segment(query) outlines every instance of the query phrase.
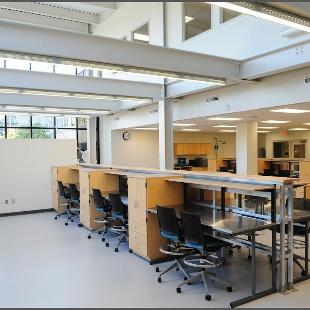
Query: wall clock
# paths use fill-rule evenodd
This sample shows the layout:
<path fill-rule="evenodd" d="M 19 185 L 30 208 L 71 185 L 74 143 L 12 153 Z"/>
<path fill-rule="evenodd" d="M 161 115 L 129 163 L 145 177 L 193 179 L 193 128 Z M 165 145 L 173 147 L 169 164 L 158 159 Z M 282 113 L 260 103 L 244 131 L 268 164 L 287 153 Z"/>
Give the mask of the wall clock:
<path fill-rule="evenodd" d="M 127 132 L 124 132 L 122 136 L 125 141 L 128 141 L 130 138 L 130 133 L 126 131 Z"/>

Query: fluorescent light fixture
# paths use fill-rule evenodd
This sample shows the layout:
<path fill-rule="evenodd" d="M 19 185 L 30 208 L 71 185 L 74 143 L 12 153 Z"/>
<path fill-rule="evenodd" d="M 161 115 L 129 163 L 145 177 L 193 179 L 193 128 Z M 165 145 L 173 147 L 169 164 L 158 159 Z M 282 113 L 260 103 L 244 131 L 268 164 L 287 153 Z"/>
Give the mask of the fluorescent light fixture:
<path fill-rule="evenodd" d="M 189 16 L 185 16 L 185 23 L 187 23 L 193 20 L 194 18 Z"/>
<path fill-rule="evenodd" d="M 222 129 L 224 130 L 220 130 L 220 132 L 231 133 L 235 133 L 236 131 L 237 130 L 232 130 L 226 129 L 228 130 Z"/>
<path fill-rule="evenodd" d="M 215 128 L 236 128 L 236 125 L 214 125 L 216 126 L 212 126 Z"/>
<path fill-rule="evenodd" d="M 271 131 L 263 130 L 258 130 L 257 133 L 269 133 Z"/>
<path fill-rule="evenodd" d="M 149 35 L 142 34 L 138 33 L 134 33 L 133 38 L 135 40 L 137 40 L 147 42 L 149 41 Z"/>
<path fill-rule="evenodd" d="M 256 128 L 261 129 L 277 129 L 280 127 L 274 127 L 264 126 L 260 126 Z"/>
<path fill-rule="evenodd" d="M 186 123 L 180 124 L 182 123 L 173 123 L 173 126 L 180 127 L 187 127 L 194 126 L 197 124 Z"/>
<path fill-rule="evenodd" d="M 152 127 L 137 127 L 133 129 L 138 130 L 146 130 L 153 131 L 158 130 L 158 128 Z"/>
<path fill-rule="evenodd" d="M 274 124 L 283 124 L 288 123 L 291 121 L 277 120 L 268 120 L 264 121 L 260 121 L 263 123 Z"/>
<path fill-rule="evenodd" d="M 310 123 L 304 123 L 304 125 L 310 126 Z"/>
<path fill-rule="evenodd" d="M 120 96 L 104 95 L 88 93 L 76 93 L 64 92 L 44 90 L 29 89 L 11 88 L 0 88 L 0 93 L 14 94 L 31 95 L 45 96 L 60 97 L 84 99 L 99 100 L 109 100 L 107 101 L 114 100 L 134 101 L 137 102 L 152 102 L 152 98 L 142 97 L 136 97 Z"/>
<path fill-rule="evenodd" d="M 242 120 L 241 118 L 225 117 L 211 117 L 213 118 L 209 118 L 208 120 L 217 121 L 237 121 Z"/>
<path fill-rule="evenodd" d="M 289 13 L 272 7 L 271 6 L 255 2 L 256 3 L 246 2 L 239 2 L 235 3 L 227 2 L 205 2 L 215 5 L 231 10 L 236 11 L 240 13 L 251 15 L 260 18 L 283 25 L 301 30 L 306 32 L 310 32 L 310 23 L 308 19 L 295 15 Z"/>
<path fill-rule="evenodd" d="M 194 129 L 184 128 L 186 129 L 181 129 L 182 131 L 191 132 L 198 132 L 202 130 L 198 129 Z"/>
<path fill-rule="evenodd" d="M 290 128 L 287 130 L 292 131 L 306 131 L 310 130 L 309 128 Z"/>
<path fill-rule="evenodd" d="M 285 113 L 294 114 L 300 114 L 310 112 L 309 110 L 295 109 L 288 108 L 285 108 L 281 109 L 271 110 L 271 112 Z"/>

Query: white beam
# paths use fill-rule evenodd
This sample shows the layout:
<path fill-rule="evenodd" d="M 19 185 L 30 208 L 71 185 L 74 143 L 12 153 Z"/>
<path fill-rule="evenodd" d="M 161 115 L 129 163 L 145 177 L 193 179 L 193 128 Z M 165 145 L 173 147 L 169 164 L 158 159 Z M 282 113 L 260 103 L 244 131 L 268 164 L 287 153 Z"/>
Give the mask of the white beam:
<path fill-rule="evenodd" d="M 130 81 L 109 79 L 78 76 L 30 71 L 7 69 L 0 69 L 0 87 L 6 88 L 5 87 L 46 90 L 61 91 L 83 93 L 89 93 L 103 95 L 127 96 L 132 97 L 153 98 L 155 99 L 160 97 L 161 86 L 156 84 L 135 82 Z"/>
<path fill-rule="evenodd" d="M 54 18 L 84 23 L 89 24 L 98 24 L 100 19 L 99 15 L 83 13 L 84 12 L 75 11 L 56 7 L 46 4 L 42 3 L 30 2 L 0 2 L 0 8 L 3 8 L 16 11 L 29 13 L 37 15 L 53 17 Z"/>
<path fill-rule="evenodd" d="M 2 22 L 0 25 L 0 50 L 5 51 L 31 55 L 43 55 L 60 60 L 61 59 L 74 60 L 77 62 L 86 62 L 110 65 L 116 65 L 125 68 L 136 68 L 176 73 L 186 75 L 192 75 L 201 76 L 205 78 L 211 77 L 221 79 L 238 79 L 239 65 L 236 61 L 219 57 L 150 45 L 104 37 L 47 29 L 31 26 L 20 25 Z"/>
<path fill-rule="evenodd" d="M 26 27 L 25 23 L 26 24 L 52 28 L 83 33 L 88 33 L 88 24 L 82 23 L 66 20 L 61 19 L 57 19 L 50 17 L 40 15 L 36 15 L 23 12 L 21 12 L 0 8 L 0 21 L 3 22 L 3 21 L 14 22 L 20 24 L 19 27 Z M 23 41 L 22 37 L 21 35 L 20 40 Z"/>
<path fill-rule="evenodd" d="M 57 108 L 78 109 L 88 109 L 101 110 L 109 110 L 113 112 L 119 111 L 120 103 L 119 101 L 93 100 L 87 99 L 73 98 L 75 99 L 70 98 L 45 96 L 32 95 L 12 94 L 0 94 L 0 105 L 28 106 L 41 107 L 53 107 Z"/>
<path fill-rule="evenodd" d="M 262 77 L 286 71 L 308 66 L 310 65 L 310 39 L 307 42 L 301 43 L 279 50 L 268 53 L 242 62 L 240 66 L 240 79 L 253 79 Z"/>

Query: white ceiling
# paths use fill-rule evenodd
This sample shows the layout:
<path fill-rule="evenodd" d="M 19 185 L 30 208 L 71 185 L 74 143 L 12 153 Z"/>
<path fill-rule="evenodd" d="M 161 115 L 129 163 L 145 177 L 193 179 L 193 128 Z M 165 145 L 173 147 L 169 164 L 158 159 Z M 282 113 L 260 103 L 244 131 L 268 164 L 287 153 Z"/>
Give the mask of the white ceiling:
<path fill-rule="evenodd" d="M 310 129 L 310 126 L 304 125 L 304 123 L 310 123 L 310 102 L 307 103 L 297 104 L 286 106 L 277 107 L 283 109 L 284 108 L 296 109 L 309 110 L 309 112 L 300 114 L 291 114 L 275 112 L 271 112 L 270 109 L 260 109 L 242 112 L 219 115 L 215 117 L 223 117 L 240 118 L 243 120 L 237 121 L 218 121 L 210 120 L 206 117 L 177 121 L 174 123 L 181 124 L 195 124 L 194 126 L 186 127 L 174 127 L 174 131 L 182 131 L 183 128 L 192 129 L 200 129 L 200 131 L 210 133 L 220 133 L 220 130 L 234 130 L 234 128 L 218 128 L 212 127 L 218 125 L 236 125 L 242 121 L 258 121 L 258 127 L 280 127 L 276 129 L 258 129 L 261 130 L 267 130 L 273 132 L 277 132 L 291 128 L 301 127 Z M 291 121 L 286 124 L 269 124 L 261 122 L 267 120 L 280 120 Z M 158 124 L 153 124 L 155 125 L 145 126 L 146 127 L 158 127 Z M 278 109 L 275 106 L 273 109 Z"/>

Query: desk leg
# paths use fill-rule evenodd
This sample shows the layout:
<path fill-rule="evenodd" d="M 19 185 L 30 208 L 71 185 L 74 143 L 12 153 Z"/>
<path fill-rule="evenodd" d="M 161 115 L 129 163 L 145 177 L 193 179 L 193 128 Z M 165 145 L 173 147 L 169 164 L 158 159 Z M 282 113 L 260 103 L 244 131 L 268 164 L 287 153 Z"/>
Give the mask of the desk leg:
<path fill-rule="evenodd" d="M 238 208 L 242 208 L 242 194 L 238 194 Z"/>
<path fill-rule="evenodd" d="M 277 249 L 276 240 L 276 226 L 273 226 L 272 229 L 272 288 L 275 292 L 277 289 L 276 269 L 276 263 L 277 257 L 276 253 Z M 274 189 L 271 193 L 271 217 L 272 223 L 276 223 L 276 189 Z"/>
<path fill-rule="evenodd" d="M 309 259 L 309 222 L 307 219 L 305 226 L 305 258 L 305 276 L 308 277 L 309 275 L 309 271 L 308 267 L 309 263 L 308 261 Z"/>
<path fill-rule="evenodd" d="M 252 263 L 251 269 L 252 277 L 252 281 L 251 285 L 252 289 L 252 296 L 255 296 L 256 292 L 256 253 L 255 236 L 255 232 L 253 232 L 251 237 L 252 241 L 251 253 L 252 257 L 251 263 Z"/>
<path fill-rule="evenodd" d="M 225 187 L 221 187 L 221 211 L 224 212 L 225 212 L 225 206 L 226 208 L 225 203 L 225 197 L 226 189 Z"/>

